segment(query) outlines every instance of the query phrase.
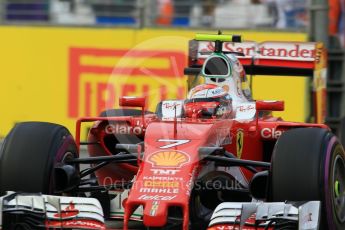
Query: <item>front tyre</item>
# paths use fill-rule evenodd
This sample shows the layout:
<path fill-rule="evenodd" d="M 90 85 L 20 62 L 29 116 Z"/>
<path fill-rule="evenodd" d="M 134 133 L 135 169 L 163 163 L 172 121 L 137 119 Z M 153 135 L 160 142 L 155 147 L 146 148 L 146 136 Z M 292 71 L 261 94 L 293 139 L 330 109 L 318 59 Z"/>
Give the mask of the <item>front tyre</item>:
<path fill-rule="evenodd" d="M 345 156 L 343 147 L 335 136 L 327 130 L 318 128 L 300 128 L 287 131 L 278 139 L 272 157 L 270 192 L 270 200 L 275 202 L 280 201 L 305 201 L 318 200 L 322 202 L 321 211 L 321 229 L 345 229 Z"/>
<path fill-rule="evenodd" d="M 1 193 L 8 191 L 12 191 L 49 194 L 54 194 L 55 190 L 55 184 L 54 167 L 67 158 L 74 158 L 78 156 L 77 147 L 73 138 L 69 131 L 65 127 L 56 124 L 41 122 L 24 122 L 16 125 L 10 132 L 5 139 L 0 152 L 0 189 Z"/>

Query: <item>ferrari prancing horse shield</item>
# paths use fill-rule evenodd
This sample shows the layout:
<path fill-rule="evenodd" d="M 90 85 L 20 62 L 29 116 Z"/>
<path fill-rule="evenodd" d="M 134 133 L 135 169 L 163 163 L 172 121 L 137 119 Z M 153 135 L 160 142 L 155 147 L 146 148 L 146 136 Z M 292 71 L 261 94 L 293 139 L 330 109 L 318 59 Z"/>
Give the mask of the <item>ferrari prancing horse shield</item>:
<path fill-rule="evenodd" d="M 236 142 L 237 156 L 239 158 L 241 158 L 243 149 L 243 140 L 244 134 L 242 129 L 239 129 L 237 132 L 236 138 Z"/>

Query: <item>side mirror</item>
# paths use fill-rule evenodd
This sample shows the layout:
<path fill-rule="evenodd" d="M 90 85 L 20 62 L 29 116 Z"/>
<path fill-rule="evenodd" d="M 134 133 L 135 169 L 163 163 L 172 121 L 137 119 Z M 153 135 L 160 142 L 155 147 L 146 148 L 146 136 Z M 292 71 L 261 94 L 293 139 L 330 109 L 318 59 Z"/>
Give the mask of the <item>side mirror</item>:
<path fill-rule="evenodd" d="M 284 111 L 284 101 L 256 101 L 256 109 L 259 111 Z"/>
<path fill-rule="evenodd" d="M 120 106 L 133 107 L 140 107 L 144 108 L 146 103 L 146 99 L 143 97 L 130 97 L 124 96 L 119 98 L 119 104 Z"/>

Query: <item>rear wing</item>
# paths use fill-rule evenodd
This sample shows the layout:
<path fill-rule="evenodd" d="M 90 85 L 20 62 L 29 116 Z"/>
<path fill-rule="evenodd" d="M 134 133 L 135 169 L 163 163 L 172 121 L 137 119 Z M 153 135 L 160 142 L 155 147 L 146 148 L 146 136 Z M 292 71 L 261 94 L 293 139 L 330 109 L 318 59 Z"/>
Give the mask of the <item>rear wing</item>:
<path fill-rule="evenodd" d="M 327 63 L 327 52 L 322 43 L 312 42 L 265 42 L 259 43 L 250 41 L 246 41 L 241 43 L 227 42 L 223 42 L 223 52 L 227 55 L 235 54 L 244 67 L 247 74 L 256 75 L 287 76 L 297 76 L 312 77 L 312 87 L 311 91 L 313 95 L 312 111 L 314 118 L 314 122 L 319 123 L 324 123 L 326 114 L 326 85 Z M 210 41 L 201 41 L 191 40 L 189 43 L 189 67 L 184 70 L 187 75 L 199 73 L 202 65 L 207 57 L 211 54 L 214 49 L 214 42 Z"/>

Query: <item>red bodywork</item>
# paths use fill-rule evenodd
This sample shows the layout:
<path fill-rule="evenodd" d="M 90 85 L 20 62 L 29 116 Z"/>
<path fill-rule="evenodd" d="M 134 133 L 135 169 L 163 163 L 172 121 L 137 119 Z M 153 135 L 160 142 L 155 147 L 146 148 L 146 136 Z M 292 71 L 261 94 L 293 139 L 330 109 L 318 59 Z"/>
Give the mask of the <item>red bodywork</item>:
<path fill-rule="evenodd" d="M 116 154 L 114 135 L 128 135 L 137 137 L 139 141 L 144 141 L 145 154 L 138 165 L 113 163 L 95 172 L 100 185 L 112 184 L 117 182 L 130 181 L 135 177 L 135 181 L 125 203 L 124 229 L 127 229 L 129 219 L 138 206 L 143 205 L 144 211 L 143 220 L 144 226 L 161 227 L 167 224 L 168 208 L 173 206 L 182 208 L 183 214 L 183 229 L 188 229 L 189 221 L 189 203 L 193 184 L 208 163 L 199 157 L 198 149 L 202 147 L 221 146 L 241 159 L 269 162 L 275 142 L 283 132 L 289 129 L 303 127 L 316 127 L 329 129 L 325 124 L 316 124 L 289 122 L 270 116 L 259 116 L 259 111 L 272 111 L 283 110 L 283 103 L 258 101 L 256 105 L 256 114 L 253 119 L 243 122 L 232 119 L 219 119 L 215 118 L 203 119 L 194 117 L 165 120 L 158 118 L 156 114 L 148 114 L 144 116 L 82 118 L 78 120 L 76 128 L 76 139 L 79 147 L 81 127 L 83 122 L 94 122 L 88 134 L 88 149 L 91 156 L 108 156 Z M 289 60 L 280 62 L 270 59 L 261 59 L 263 65 L 301 68 L 312 70 L 316 69 L 315 60 L 298 62 Z M 254 174 L 243 168 L 244 180 L 249 181 Z M 248 60 L 243 58 L 243 65 L 247 64 Z M 140 106 L 142 102 L 138 104 L 132 101 L 132 105 Z M 270 145 L 270 148 L 263 148 Z"/>
<path fill-rule="evenodd" d="M 167 219 L 168 206 L 177 206 L 182 208 L 184 215 L 184 229 L 188 229 L 189 213 L 189 201 L 192 185 L 205 163 L 199 158 L 198 147 L 215 146 L 222 140 L 229 136 L 231 142 L 223 147 L 230 152 L 236 154 L 239 158 L 258 161 L 264 161 L 263 144 L 269 142 L 275 142 L 283 132 L 291 128 L 306 127 L 318 127 L 328 129 L 327 125 L 289 122 L 285 122 L 278 118 L 268 117 L 257 119 L 247 123 L 242 123 L 229 119 L 224 120 L 210 119 L 205 120 L 188 118 L 177 121 L 177 137 L 174 131 L 174 121 L 161 121 L 154 115 L 146 115 L 144 123 L 142 117 L 92 118 L 83 118 L 78 121 L 78 128 L 81 122 L 97 121 L 91 129 L 89 135 L 89 142 L 100 141 L 100 145 L 89 145 L 90 156 L 104 156 L 112 154 L 105 142 L 107 135 L 105 128 L 109 120 L 122 122 L 127 121 L 130 130 L 142 125 L 143 133 L 139 136 L 145 139 L 145 155 L 139 167 L 128 164 L 111 164 L 101 169 L 96 172 L 99 184 L 104 185 L 124 181 L 131 181 L 136 174 L 136 179 L 125 205 L 125 227 L 133 211 L 141 204 L 144 208 L 144 225 L 154 227 L 165 226 Z M 171 148 L 163 149 L 161 148 L 174 142 L 162 142 L 158 140 L 188 140 L 188 142 Z M 240 131 L 243 135 L 243 149 L 239 151 L 237 146 L 236 137 Z M 253 174 L 243 168 L 245 179 L 249 181 Z M 159 155 L 154 162 L 151 158 L 153 154 Z M 165 180 L 158 179 L 162 174 Z M 169 159 L 175 155 L 177 159 Z M 165 181 L 167 174 L 170 179 Z M 159 162 L 170 161 L 164 164 Z M 151 214 L 154 209 L 154 215 Z M 156 204 L 157 208 L 153 209 Z"/>

